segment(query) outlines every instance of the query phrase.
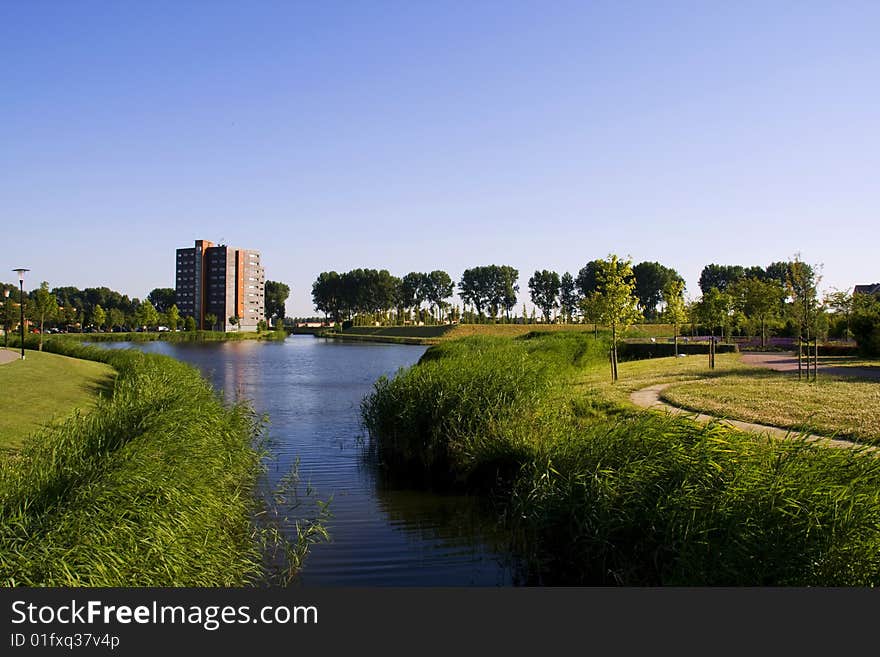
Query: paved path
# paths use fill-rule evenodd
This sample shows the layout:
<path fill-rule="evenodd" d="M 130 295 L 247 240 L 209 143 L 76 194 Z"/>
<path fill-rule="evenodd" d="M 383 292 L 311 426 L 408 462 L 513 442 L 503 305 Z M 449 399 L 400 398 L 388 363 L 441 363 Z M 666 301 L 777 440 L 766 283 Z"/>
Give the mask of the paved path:
<path fill-rule="evenodd" d="M 0 348 L 0 365 L 16 360 L 20 358 L 20 352 L 6 349 Z"/>
<path fill-rule="evenodd" d="M 661 400 L 660 396 L 663 390 L 674 384 L 668 383 L 654 385 L 632 392 L 629 399 L 639 407 L 667 412 L 673 414 L 687 415 L 698 422 L 705 424 L 712 422 L 719 422 L 747 432 L 765 435 L 779 439 L 789 439 L 800 438 L 800 434 L 793 431 L 755 423 L 717 418 L 717 417 L 673 406 Z M 866 447 L 861 444 L 846 440 L 833 439 L 813 434 L 809 434 L 803 438 L 809 442 L 818 442 L 828 446 L 852 448 L 861 447 L 867 451 L 878 451 L 877 447 Z"/>
<path fill-rule="evenodd" d="M 787 352 L 742 352 L 741 357 L 742 363 L 753 366 L 769 368 L 778 371 L 788 372 L 797 371 L 797 356 Z M 818 368 L 820 373 L 836 376 L 859 378 L 880 381 L 880 367 L 844 367 L 824 364 L 820 361 Z"/>

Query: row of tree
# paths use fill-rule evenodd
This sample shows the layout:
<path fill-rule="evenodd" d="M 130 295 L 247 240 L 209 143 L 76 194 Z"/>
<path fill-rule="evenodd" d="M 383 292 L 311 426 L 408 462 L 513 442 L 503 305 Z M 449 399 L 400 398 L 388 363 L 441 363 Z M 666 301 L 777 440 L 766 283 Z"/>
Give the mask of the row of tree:
<path fill-rule="evenodd" d="M 175 330 L 191 328 L 195 330 L 195 318 L 182 317 L 176 304 L 175 288 L 154 288 L 143 301 L 137 298 L 132 298 L 106 287 L 80 289 L 72 286 L 49 288 L 48 282 L 43 282 L 39 287 L 26 293 L 25 308 L 28 320 L 37 326 L 41 334 L 48 328 L 83 329 L 90 327 L 98 329 L 128 329 L 136 327 L 156 328 L 163 325 Z M 267 318 L 274 323 L 283 321 L 285 314 L 285 304 L 290 292 L 289 286 L 280 282 L 266 280 L 264 297 Z M 2 326 L 11 331 L 19 322 L 20 288 L 14 284 L 0 283 L 0 301 L 2 305 Z M 205 317 L 207 325 L 213 327 L 219 325 L 219 318 L 209 315 Z M 230 324 L 238 324 L 239 318 L 229 317 Z"/>
<path fill-rule="evenodd" d="M 434 318 L 441 322 L 456 287 L 447 271 L 437 270 L 428 273 L 411 272 L 399 279 L 387 270 L 356 269 L 341 274 L 334 271 L 322 272 L 312 286 L 312 297 L 315 308 L 335 321 L 341 321 L 362 313 L 389 317 L 394 311 L 398 320 L 419 316 L 422 304 L 427 303 Z M 465 269 L 457 286 L 459 295 L 466 306 L 460 314 L 476 321 L 496 321 L 503 316 L 509 321 L 516 305 L 519 291 L 519 271 L 512 266 L 492 264 Z M 578 273 L 576 278 L 567 272 L 560 277 L 557 273 L 545 270 L 536 273 L 528 282 L 532 300 L 549 322 L 554 309 L 560 308 L 565 322 L 573 321 L 580 312 L 582 301 L 596 293 L 601 260 L 588 262 Z M 655 262 L 643 262 L 631 268 L 628 277 L 633 283 L 640 308 L 647 319 L 657 319 L 659 305 L 663 300 L 663 290 L 672 281 L 684 281 L 676 271 Z"/>

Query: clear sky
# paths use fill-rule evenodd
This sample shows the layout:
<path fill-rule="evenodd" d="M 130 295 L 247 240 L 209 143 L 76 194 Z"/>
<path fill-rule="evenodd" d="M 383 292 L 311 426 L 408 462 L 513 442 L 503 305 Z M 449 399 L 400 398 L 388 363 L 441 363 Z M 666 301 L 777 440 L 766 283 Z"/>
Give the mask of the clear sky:
<path fill-rule="evenodd" d="M 320 271 L 385 267 L 395 274 L 444 268 L 456 281 L 469 266 L 506 263 L 519 268 L 522 298 L 534 269 L 577 272 L 587 261 L 614 253 L 677 268 L 695 297 L 700 270 L 706 263 L 762 265 L 800 253 L 805 262 L 824 264 L 822 288 L 880 282 L 880 2 L 839 2 L 542 2 L 258 2 L 111 2 L 0 0 L 0 213 L 3 267 L 29 266 L 29 288 L 46 279 L 52 285 L 107 286 L 140 298 L 154 287 L 174 287 L 174 251 L 202 238 L 261 251 L 268 278 L 289 283 L 288 315 L 312 315 L 310 285 Z"/>

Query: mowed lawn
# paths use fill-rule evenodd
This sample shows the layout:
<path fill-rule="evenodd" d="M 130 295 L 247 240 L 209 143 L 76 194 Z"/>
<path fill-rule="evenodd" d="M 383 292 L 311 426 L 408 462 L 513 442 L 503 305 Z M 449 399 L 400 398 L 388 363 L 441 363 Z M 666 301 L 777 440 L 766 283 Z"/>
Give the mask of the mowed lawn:
<path fill-rule="evenodd" d="M 819 384 L 798 382 L 796 375 L 769 372 L 759 376 L 730 375 L 722 378 L 677 384 L 665 390 L 660 397 L 673 404 L 719 416 L 762 423 L 797 430 L 808 430 L 828 436 L 834 435 L 871 443 L 880 443 L 880 382 L 841 378 L 837 379 L 820 378 Z"/>
<path fill-rule="evenodd" d="M 24 438 L 46 424 L 69 417 L 77 408 L 85 412 L 93 406 L 99 395 L 108 393 L 116 372 L 106 364 L 83 360 L 42 352 L 26 351 L 26 359 L 0 364 L 0 393 L 3 399 L 3 411 L 0 415 L 0 450 L 17 449 L 22 443 Z"/>

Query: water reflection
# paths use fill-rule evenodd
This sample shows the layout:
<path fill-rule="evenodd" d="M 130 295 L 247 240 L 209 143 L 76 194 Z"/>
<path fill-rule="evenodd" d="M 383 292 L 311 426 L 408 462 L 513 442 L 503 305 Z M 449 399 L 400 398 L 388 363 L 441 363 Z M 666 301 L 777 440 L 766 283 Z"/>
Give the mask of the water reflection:
<path fill-rule="evenodd" d="M 247 399 L 270 419 L 268 434 L 275 455 L 267 470 L 268 485 L 275 486 L 297 464 L 302 487 L 314 492 L 295 513 L 308 515 L 314 508 L 311 499 L 332 500 L 329 527 L 333 541 L 314 546 L 301 576 L 302 585 L 393 586 L 491 586 L 516 584 L 520 579 L 506 552 L 507 540 L 490 511 L 468 497 L 437 495 L 390 486 L 379 477 L 374 463 L 364 455 L 359 403 L 380 375 L 389 375 L 418 361 L 425 347 L 366 343 L 338 343 L 305 336 L 292 336 L 282 343 L 249 341 L 200 344 L 153 342 L 131 345 L 150 352 L 167 354 L 197 366 L 229 400 Z M 130 346 L 126 343 L 108 343 L 114 347 Z"/>

